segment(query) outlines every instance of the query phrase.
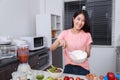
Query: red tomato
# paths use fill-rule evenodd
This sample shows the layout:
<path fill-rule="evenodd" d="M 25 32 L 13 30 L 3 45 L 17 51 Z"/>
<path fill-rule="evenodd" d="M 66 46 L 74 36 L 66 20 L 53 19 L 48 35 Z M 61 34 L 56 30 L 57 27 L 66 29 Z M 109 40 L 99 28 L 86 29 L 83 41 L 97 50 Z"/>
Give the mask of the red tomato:
<path fill-rule="evenodd" d="M 69 77 L 69 80 L 74 80 L 74 78 L 73 77 Z"/>
<path fill-rule="evenodd" d="M 80 77 L 76 77 L 76 80 L 81 80 Z"/>
<path fill-rule="evenodd" d="M 115 78 L 115 76 L 113 72 L 108 72 L 107 74 L 108 80 L 114 80 Z"/>
<path fill-rule="evenodd" d="M 116 76 L 114 80 L 119 80 Z"/>
<path fill-rule="evenodd" d="M 100 80 L 103 80 L 104 78 L 103 74 L 102 76 L 101 74 L 99 77 Z"/>
<path fill-rule="evenodd" d="M 66 76 L 65 75 L 64 80 L 69 80 L 69 78 L 70 77 Z"/>

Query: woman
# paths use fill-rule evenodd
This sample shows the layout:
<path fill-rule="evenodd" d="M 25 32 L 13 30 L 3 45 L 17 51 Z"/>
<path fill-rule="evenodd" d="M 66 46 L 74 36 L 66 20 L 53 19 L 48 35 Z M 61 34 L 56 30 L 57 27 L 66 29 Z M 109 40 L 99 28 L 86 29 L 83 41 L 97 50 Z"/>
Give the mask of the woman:
<path fill-rule="evenodd" d="M 81 50 L 87 52 L 87 58 L 91 57 L 90 56 L 90 53 L 92 40 L 90 32 L 90 28 L 89 19 L 88 13 L 84 10 L 80 10 L 80 11 L 75 12 L 72 19 L 72 28 L 71 28 L 67 30 L 62 31 L 56 40 L 52 45 L 50 48 L 50 51 L 52 51 L 56 49 L 59 45 L 63 46 L 64 50 L 65 64 L 64 73 L 74 74 L 81 75 L 85 75 L 90 73 L 88 61 L 88 59 L 86 59 L 86 61 L 82 63 L 78 64 L 71 61 L 69 57 L 68 52 L 75 50 Z"/>

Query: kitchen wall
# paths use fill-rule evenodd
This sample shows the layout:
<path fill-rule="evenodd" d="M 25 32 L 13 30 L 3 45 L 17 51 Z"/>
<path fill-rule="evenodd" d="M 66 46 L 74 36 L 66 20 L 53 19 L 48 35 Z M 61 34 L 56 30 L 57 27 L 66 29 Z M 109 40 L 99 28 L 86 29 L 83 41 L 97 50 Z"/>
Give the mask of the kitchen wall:
<path fill-rule="evenodd" d="M 0 36 L 28 36 L 35 35 L 35 15 L 40 13 L 40 1 L 38 0 L 0 0 Z"/>
<path fill-rule="evenodd" d="M 60 0 L 44 0 L 46 1 L 46 5 L 43 9 L 41 6 L 42 5 L 42 0 L 0 0 L 0 36 L 31 36 L 36 35 L 35 32 L 35 25 L 36 27 L 35 20 L 36 14 L 40 14 L 42 12 L 40 11 L 44 11 L 44 8 L 46 9 L 45 12 L 49 13 L 49 10 L 54 13 L 59 14 L 59 11 L 57 11 L 58 8 L 58 10 L 60 9 L 60 5 L 62 4 L 62 1 Z M 120 1 L 118 0 L 112 0 L 114 1 L 114 5 L 113 10 L 114 10 L 113 21 L 113 39 L 114 37 L 113 44 L 115 45 L 111 46 L 92 46 L 90 61 L 90 64 L 91 72 L 95 73 L 99 75 L 100 74 L 104 74 L 109 71 L 114 71 L 115 73 L 116 63 L 116 56 L 115 47 L 118 43 L 117 44 L 118 37 L 120 34 L 120 29 L 119 25 L 120 19 L 120 11 L 119 7 Z M 52 5 L 53 6 L 48 6 L 48 5 Z M 41 10 L 42 8 L 43 10 Z"/>

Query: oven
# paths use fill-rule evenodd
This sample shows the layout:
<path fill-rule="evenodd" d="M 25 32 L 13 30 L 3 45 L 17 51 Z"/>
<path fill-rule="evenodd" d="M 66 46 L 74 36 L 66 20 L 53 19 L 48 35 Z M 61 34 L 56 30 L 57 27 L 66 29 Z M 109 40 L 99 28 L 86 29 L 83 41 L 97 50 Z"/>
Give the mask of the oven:
<path fill-rule="evenodd" d="M 44 49 L 40 49 L 35 51 L 30 51 L 29 56 L 30 54 L 29 60 L 28 61 L 32 69 L 44 70 L 45 69 L 50 66 L 51 62 L 50 58 L 51 59 L 50 55 L 51 57 L 51 54 L 48 48 L 42 48 Z"/>
<path fill-rule="evenodd" d="M 49 54 L 50 53 L 46 52 L 43 54 L 39 54 L 39 66 L 41 70 L 42 70 L 49 66 L 50 60 Z"/>

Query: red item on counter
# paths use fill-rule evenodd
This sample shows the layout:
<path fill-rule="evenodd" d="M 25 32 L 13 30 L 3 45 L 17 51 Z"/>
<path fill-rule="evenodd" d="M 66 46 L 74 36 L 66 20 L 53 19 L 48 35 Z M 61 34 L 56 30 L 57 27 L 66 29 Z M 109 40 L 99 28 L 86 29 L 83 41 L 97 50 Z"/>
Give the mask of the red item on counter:
<path fill-rule="evenodd" d="M 23 63 L 27 63 L 28 61 L 28 54 L 26 53 L 22 54 L 19 54 L 18 57 L 20 62 Z"/>
<path fill-rule="evenodd" d="M 67 76 L 65 76 L 63 80 L 69 80 L 69 77 Z"/>
<path fill-rule="evenodd" d="M 107 74 L 108 80 L 114 80 L 115 78 L 115 74 L 112 72 L 108 72 Z"/>
<path fill-rule="evenodd" d="M 21 63 L 27 63 L 28 61 L 29 54 L 28 56 L 29 52 L 28 47 L 19 47 L 18 50 L 18 58 Z"/>

